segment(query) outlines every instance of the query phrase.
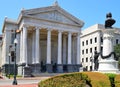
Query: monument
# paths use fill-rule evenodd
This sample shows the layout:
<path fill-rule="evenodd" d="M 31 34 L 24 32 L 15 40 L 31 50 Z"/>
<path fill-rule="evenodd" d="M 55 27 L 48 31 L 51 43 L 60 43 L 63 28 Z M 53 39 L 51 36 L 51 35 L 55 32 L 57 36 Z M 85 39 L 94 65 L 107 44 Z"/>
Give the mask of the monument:
<path fill-rule="evenodd" d="M 105 25 L 105 29 L 102 30 L 103 34 L 103 51 L 99 54 L 101 54 L 101 59 L 99 61 L 99 65 L 98 70 L 99 72 L 110 73 L 117 73 L 118 71 L 118 63 L 117 58 L 114 57 L 116 57 L 114 52 L 113 49 L 113 45 L 114 33 L 115 31 L 112 27 L 112 26 L 115 22 L 114 18 L 113 20 L 112 18 L 112 14 L 110 13 L 109 12 L 106 16 L 107 20 L 106 18 Z"/>

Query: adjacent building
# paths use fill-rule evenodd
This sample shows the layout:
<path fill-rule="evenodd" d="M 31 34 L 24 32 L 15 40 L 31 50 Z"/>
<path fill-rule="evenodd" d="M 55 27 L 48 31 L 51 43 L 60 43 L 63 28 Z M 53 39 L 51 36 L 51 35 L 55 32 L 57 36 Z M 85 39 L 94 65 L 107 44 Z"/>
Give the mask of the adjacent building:
<path fill-rule="evenodd" d="M 80 66 L 80 40 L 81 28 L 83 27 L 84 23 L 84 22 L 75 17 L 63 9 L 57 4 L 59 3 L 55 3 L 54 5 L 46 7 L 40 8 L 30 9 L 26 10 L 24 9 L 21 11 L 17 20 L 10 19 L 6 17 L 4 21 L 2 32 L 3 33 L 2 52 L 2 65 L 3 71 L 4 73 L 8 73 L 8 67 L 10 62 L 10 68 L 11 74 L 13 70 L 13 65 L 15 62 L 15 54 L 16 56 L 16 60 L 18 73 L 19 75 L 38 74 L 44 72 L 52 73 L 53 72 L 72 72 L 79 71 Z M 17 43 L 15 47 L 14 40 L 17 39 Z M 10 61 L 9 60 L 10 57 Z"/>
<path fill-rule="evenodd" d="M 87 28 L 88 29 L 83 30 L 81 36 L 81 54 L 80 52 L 81 56 L 80 55 L 81 59 L 81 60 L 83 67 L 84 70 L 90 71 L 94 70 L 94 53 L 95 51 L 100 52 L 102 52 L 103 46 L 103 37 L 102 30 L 105 29 L 104 25 L 100 24 L 96 24 L 92 26 Z M 114 45 L 119 44 L 120 44 L 120 29 L 118 28 L 112 28 L 116 30 L 114 34 L 114 39 L 113 43 Z"/>

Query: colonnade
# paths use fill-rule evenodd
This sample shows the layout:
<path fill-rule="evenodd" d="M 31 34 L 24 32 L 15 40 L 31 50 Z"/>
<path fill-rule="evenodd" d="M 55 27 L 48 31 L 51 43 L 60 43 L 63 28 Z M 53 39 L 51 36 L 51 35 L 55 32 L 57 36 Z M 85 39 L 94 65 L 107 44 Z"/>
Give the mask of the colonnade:
<path fill-rule="evenodd" d="M 68 42 L 67 41 L 66 39 L 62 37 L 63 31 L 58 30 L 58 51 L 57 64 L 59 65 L 63 64 L 62 57 L 65 56 L 63 57 L 67 56 L 68 57 L 67 60 L 67 64 L 71 65 L 72 63 L 72 49 L 73 51 L 72 46 L 72 33 L 74 32 L 68 31 Z M 40 51 L 40 32 L 41 32 L 39 27 L 35 27 L 35 33 L 33 33 L 32 38 L 33 38 L 32 41 L 32 64 L 40 64 L 40 58 L 41 60 L 40 56 L 41 58 L 40 54 L 41 56 Z M 21 31 L 20 38 L 20 63 L 22 64 L 26 64 L 24 65 L 28 66 L 28 63 L 27 50 L 28 52 L 27 47 L 27 42 L 28 44 L 27 40 L 28 38 L 27 36 L 28 28 L 25 26 L 24 26 Z M 48 68 L 50 71 L 51 67 L 50 69 L 51 59 L 51 31 L 53 30 L 49 29 L 47 31 L 47 47 L 46 64 L 48 64 Z M 80 64 L 80 32 L 76 32 L 77 42 L 77 54 L 76 63 L 79 64 Z M 68 43 L 68 45 L 67 44 L 68 48 L 67 46 L 68 49 L 62 50 L 62 47 L 65 48 L 65 44 Z M 69 52 L 67 54 L 63 53 L 65 52 Z M 62 41 L 66 42 L 62 44 Z M 33 47 L 34 46 L 36 47 Z"/>

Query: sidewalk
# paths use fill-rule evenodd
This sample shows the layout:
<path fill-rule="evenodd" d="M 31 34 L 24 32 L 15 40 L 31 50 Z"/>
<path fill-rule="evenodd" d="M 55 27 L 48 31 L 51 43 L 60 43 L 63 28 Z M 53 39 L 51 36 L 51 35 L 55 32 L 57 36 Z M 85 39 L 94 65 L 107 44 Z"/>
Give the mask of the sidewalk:
<path fill-rule="evenodd" d="M 18 85 L 10 85 L 0 86 L 1 87 L 38 87 L 38 84 L 22 84 Z"/>

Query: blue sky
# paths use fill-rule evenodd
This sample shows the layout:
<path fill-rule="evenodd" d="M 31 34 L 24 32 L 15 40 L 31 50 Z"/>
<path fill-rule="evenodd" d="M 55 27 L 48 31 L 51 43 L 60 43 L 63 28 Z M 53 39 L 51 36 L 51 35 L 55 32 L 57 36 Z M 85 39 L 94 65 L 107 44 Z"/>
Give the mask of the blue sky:
<path fill-rule="evenodd" d="M 81 29 L 84 29 L 93 25 L 97 23 L 102 24 L 104 24 L 104 22 L 106 18 L 106 13 L 111 12 L 113 16 L 113 17 L 116 21 L 115 27 L 120 27 L 120 0 L 58 0 L 59 5 L 68 12 L 70 13 L 81 20 L 83 20 L 85 23 L 84 27 Z M 1 32 L 5 16 L 7 16 L 9 18 L 15 19 L 17 20 L 19 14 L 22 8 L 29 9 L 43 7 L 49 6 L 53 4 L 56 0 L 1 0 L 0 3 L 0 34 Z"/>

